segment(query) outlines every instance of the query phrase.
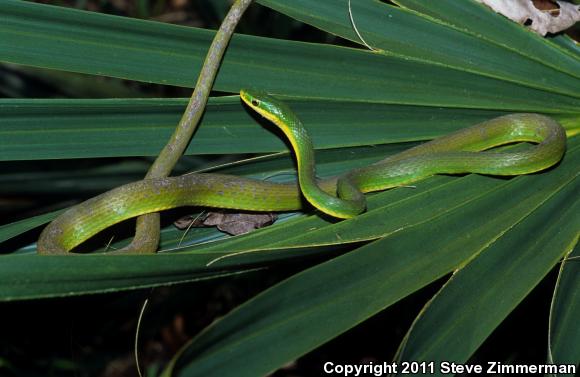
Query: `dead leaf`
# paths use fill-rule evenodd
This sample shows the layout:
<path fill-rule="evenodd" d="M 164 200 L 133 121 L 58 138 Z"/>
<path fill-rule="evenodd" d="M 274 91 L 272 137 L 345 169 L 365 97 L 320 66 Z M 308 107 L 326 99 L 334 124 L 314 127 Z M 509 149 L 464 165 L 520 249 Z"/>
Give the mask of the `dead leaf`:
<path fill-rule="evenodd" d="M 476 0 L 486 5 L 495 11 L 514 21 L 527 26 L 532 30 L 544 37 L 547 33 L 557 33 L 567 29 L 580 20 L 580 6 L 566 2 L 560 1 L 538 0 Z"/>
<path fill-rule="evenodd" d="M 547 12 L 551 15 L 554 16 L 558 16 L 560 7 L 557 3 L 551 0 L 532 0 L 532 2 L 535 8 L 542 11 Z"/>
<path fill-rule="evenodd" d="M 273 224 L 277 218 L 276 213 L 267 213 L 245 212 L 238 213 L 222 212 L 209 212 L 206 216 L 202 217 L 184 216 L 173 223 L 179 229 L 183 230 L 192 227 L 203 227 L 216 226 L 221 231 L 233 235 L 237 235 L 244 234 L 263 227 Z"/>
<path fill-rule="evenodd" d="M 205 217 L 206 216 L 201 216 L 197 215 L 197 216 L 188 215 L 182 217 L 175 221 L 174 221 L 173 225 L 180 230 L 186 230 L 191 227 L 203 227 L 203 221 Z"/>

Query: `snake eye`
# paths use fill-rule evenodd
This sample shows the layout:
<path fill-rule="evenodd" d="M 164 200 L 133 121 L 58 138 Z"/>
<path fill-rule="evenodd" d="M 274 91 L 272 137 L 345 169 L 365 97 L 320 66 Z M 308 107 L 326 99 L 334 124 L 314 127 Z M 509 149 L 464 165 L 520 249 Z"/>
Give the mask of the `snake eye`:
<path fill-rule="evenodd" d="M 251 104 L 254 106 L 259 106 L 260 102 L 260 101 L 256 99 L 252 99 Z"/>

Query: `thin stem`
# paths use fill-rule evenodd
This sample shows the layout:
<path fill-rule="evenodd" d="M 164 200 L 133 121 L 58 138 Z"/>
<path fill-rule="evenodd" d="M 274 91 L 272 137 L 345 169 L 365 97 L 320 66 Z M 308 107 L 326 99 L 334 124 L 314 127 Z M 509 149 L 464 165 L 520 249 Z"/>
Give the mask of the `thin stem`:
<path fill-rule="evenodd" d="M 245 11 L 252 0 L 236 0 L 223 21 L 214 38 L 206 56 L 193 93 L 179 123 L 171 137 L 148 171 L 146 179 L 168 177 L 173 168 L 186 149 L 198 125 L 206 105 L 224 54 L 236 27 Z M 140 253 L 153 253 L 157 250 L 160 236 L 159 213 L 152 213 L 138 217 L 135 236 L 132 242 L 122 251 Z"/>

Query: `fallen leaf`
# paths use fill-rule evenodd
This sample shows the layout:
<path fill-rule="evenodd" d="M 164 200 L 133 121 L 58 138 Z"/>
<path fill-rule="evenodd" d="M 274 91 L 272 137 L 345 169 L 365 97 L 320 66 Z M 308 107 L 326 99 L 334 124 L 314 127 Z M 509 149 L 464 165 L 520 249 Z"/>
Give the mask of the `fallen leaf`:
<path fill-rule="evenodd" d="M 495 11 L 514 21 L 527 26 L 532 30 L 544 37 L 547 33 L 557 33 L 570 27 L 580 20 L 580 6 L 562 1 L 534 0 L 476 0 L 486 5 Z"/>
<path fill-rule="evenodd" d="M 239 213 L 221 212 L 209 212 L 205 217 L 197 216 L 184 216 L 173 223 L 179 229 L 183 230 L 192 227 L 203 227 L 216 226 L 221 231 L 233 235 L 237 235 L 244 234 L 263 227 L 273 224 L 277 218 L 277 215 L 273 213 L 266 213 L 244 212 Z"/>

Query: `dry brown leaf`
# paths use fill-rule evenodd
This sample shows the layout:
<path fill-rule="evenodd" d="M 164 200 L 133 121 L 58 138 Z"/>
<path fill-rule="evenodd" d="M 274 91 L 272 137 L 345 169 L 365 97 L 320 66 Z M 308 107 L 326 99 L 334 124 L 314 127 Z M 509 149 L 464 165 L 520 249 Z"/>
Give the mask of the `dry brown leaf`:
<path fill-rule="evenodd" d="M 221 231 L 233 235 L 238 235 L 247 233 L 252 231 L 272 224 L 277 219 L 277 215 L 273 213 L 266 213 L 244 212 L 239 213 L 221 212 L 209 212 L 206 216 L 202 217 L 184 216 L 173 223 L 176 227 L 183 230 L 192 227 L 203 227 L 216 226 Z"/>
<path fill-rule="evenodd" d="M 549 33 L 557 33 L 567 29 L 580 20 L 580 6 L 561 1 L 535 0 L 476 0 L 486 5 L 495 11 L 516 22 L 524 24 L 537 33 L 543 36 Z"/>

